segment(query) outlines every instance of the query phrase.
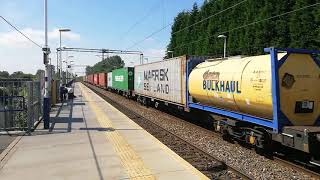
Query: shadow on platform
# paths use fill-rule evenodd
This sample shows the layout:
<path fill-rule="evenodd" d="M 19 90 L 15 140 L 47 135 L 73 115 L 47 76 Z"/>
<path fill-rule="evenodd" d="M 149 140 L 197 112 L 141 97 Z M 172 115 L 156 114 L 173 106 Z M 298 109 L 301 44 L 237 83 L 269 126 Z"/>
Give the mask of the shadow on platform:
<path fill-rule="evenodd" d="M 67 132 L 71 132 L 72 130 L 72 123 L 79 123 L 83 122 L 83 118 L 74 118 L 73 115 L 73 110 L 74 106 L 83 106 L 87 104 L 83 103 L 74 103 L 72 98 L 72 100 L 70 100 L 66 103 L 62 103 L 56 113 L 55 117 L 51 117 L 50 121 L 51 125 L 49 129 L 49 132 L 52 132 L 58 130 L 66 130 Z M 55 128 L 56 123 L 57 124 L 68 124 L 68 127 L 66 128 Z M 66 117 L 58 117 L 63 114 L 70 114 Z M 62 113 L 61 112 L 65 110 L 68 109 L 69 111 Z"/>
<path fill-rule="evenodd" d="M 73 106 L 83 106 L 87 104 L 84 103 L 73 103 Z"/>
<path fill-rule="evenodd" d="M 79 130 L 94 131 L 108 131 L 111 132 L 116 130 L 113 128 L 103 128 L 97 127 L 99 128 L 79 128 Z"/>
<path fill-rule="evenodd" d="M 51 119 L 51 123 L 67 123 L 71 122 L 72 123 L 76 123 L 83 122 L 83 118 L 77 118 L 61 117 L 55 117 Z"/>
<path fill-rule="evenodd" d="M 121 129 L 107 128 L 101 128 L 97 127 L 99 128 L 79 128 L 79 130 L 83 130 L 94 131 L 122 131 L 123 130 L 127 131 L 130 130 L 128 131 L 133 130 L 131 131 L 144 130 L 142 129 Z"/>

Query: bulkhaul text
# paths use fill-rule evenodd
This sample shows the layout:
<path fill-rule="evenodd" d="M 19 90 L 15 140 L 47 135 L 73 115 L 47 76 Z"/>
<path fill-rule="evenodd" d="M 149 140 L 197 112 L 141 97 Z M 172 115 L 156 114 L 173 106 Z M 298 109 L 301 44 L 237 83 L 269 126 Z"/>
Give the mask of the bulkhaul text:
<path fill-rule="evenodd" d="M 203 90 L 208 90 L 220 92 L 224 92 L 235 93 L 240 94 L 241 92 L 240 88 L 239 87 L 240 85 L 238 81 L 226 81 L 208 80 L 203 80 Z"/>

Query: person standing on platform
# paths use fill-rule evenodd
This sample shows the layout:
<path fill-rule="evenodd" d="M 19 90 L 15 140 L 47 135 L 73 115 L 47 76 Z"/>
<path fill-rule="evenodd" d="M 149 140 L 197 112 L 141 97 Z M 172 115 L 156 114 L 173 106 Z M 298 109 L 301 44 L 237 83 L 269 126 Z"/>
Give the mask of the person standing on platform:
<path fill-rule="evenodd" d="M 65 84 L 63 84 L 60 88 L 60 92 L 59 90 L 60 94 L 60 101 L 63 102 L 64 102 L 65 98 L 66 100 L 65 94 L 66 96 L 66 91 Z"/>

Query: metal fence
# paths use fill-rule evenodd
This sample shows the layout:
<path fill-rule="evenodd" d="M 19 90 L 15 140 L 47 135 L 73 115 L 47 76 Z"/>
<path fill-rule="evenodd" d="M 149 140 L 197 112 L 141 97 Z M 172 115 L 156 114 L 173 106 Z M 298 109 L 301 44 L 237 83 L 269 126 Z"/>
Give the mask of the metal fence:
<path fill-rule="evenodd" d="M 31 131 L 34 127 L 35 122 L 39 120 L 42 116 L 42 110 L 41 91 L 40 82 L 30 80 L 20 79 L 0 79 L 0 131 L 17 130 Z"/>

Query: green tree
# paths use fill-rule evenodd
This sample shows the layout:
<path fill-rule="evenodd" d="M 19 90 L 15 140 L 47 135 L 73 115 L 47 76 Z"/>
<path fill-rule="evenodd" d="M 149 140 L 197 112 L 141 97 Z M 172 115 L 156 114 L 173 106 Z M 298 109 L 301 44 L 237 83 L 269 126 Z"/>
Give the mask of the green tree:
<path fill-rule="evenodd" d="M 123 60 L 122 60 L 120 56 L 111 56 L 97 63 L 93 66 L 87 66 L 86 69 L 86 74 L 98 73 L 103 72 L 109 72 L 115 69 L 121 68 L 125 66 L 125 64 Z"/>
<path fill-rule="evenodd" d="M 182 32 L 179 32 L 183 29 L 186 22 L 186 19 L 188 15 L 184 12 L 180 12 L 174 20 L 174 24 L 173 24 L 171 29 L 172 29 L 171 35 L 170 42 L 167 47 L 168 51 L 174 51 L 174 53 L 177 57 L 177 55 L 181 55 L 180 53 L 181 49 L 180 49 L 179 45 L 184 42 L 182 35 L 186 33 Z"/>
<path fill-rule="evenodd" d="M 222 56 L 223 52 L 223 40 L 216 37 L 220 34 L 224 34 L 228 37 L 227 46 L 227 55 L 231 56 L 240 54 L 247 55 L 256 55 L 263 54 L 264 47 L 279 47 L 288 48 L 286 47 L 313 49 L 319 49 L 320 45 L 320 8 L 316 6 L 280 16 L 279 15 L 308 5 L 315 4 L 319 0 L 284 0 L 280 1 L 274 0 L 260 0 L 262 1 L 249 0 L 242 4 L 230 9 L 229 8 L 240 2 L 237 0 L 205 0 L 203 5 L 199 8 L 195 3 L 190 11 L 184 10 L 178 14 L 173 23 L 170 41 L 167 47 L 167 51 L 174 51 L 175 56 L 186 54 L 193 55 L 205 55 Z M 195 23 L 197 25 L 190 26 Z"/>
<path fill-rule="evenodd" d="M 38 79 L 43 77 L 41 76 L 45 74 L 45 71 L 41 69 L 38 69 L 35 75 L 35 79 L 40 80 Z"/>
<path fill-rule="evenodd" d="M 9 78 L 10 74 L 6 71 L 0 71 L 0 78 Z"/>
<path fill-rule="evenodd" d="M 197 3 L 194 3 L 193 6 L 193 8 L 189 15 L 187 27 L 190 27 L 186 29 L 187 33 L 187 35 L 185 41 L 186 42 L 193 42 L 197 40 L 199 36 L 200 32 L 199 26 L 193 25 L 195 23 L 198 21 L 199 21 L 199 16 L 198 18 L 199 12 Z M 195 53 L 197 43 L 191 43 L 187 45 L 187 54 L 194 55 Z"/>
<path fill-rule="evenodd" d="M 26 79 L 33 79 L 36 77 L 34 75 L 30 74 L 26 74 L 21 71 L 15 71 L 17 72 L 13 72 L 10 76 L 10 78 L 16 78 L 21 79 L 19 78 Z"/>
<path fill-rule="evenodd" d="M 314 13 L 315 21 L 315 27 L 316 25 L 315 34 L 315 42 L 314 42 L 316 47 L 319 47 L 316 49 L 319 49 L 320 45 L 320 8 L 315 8 L 313 12 Z"/>
<path fill-rule="evenodd" d="M 85 68 L 86 72 L 86 75 L 92 74 L 93 72 L 93 70 L 91 66 L 86 66 L 86 70 Z"/>
<path fill-rule="evenodd" d="M 290 23 L 289 24 L 291 41 L 290 43 L 290 47 L 295 48 L 308 48 L 314 49 L 318 48 L 315 43 L 315 39 L 317 35 L 316 31 L 318 27 L 316 26 L 315 19 L 312 9 L 308 9 L 303 11 L 298 11 L 293 14 L 290 19 Z M 307 5 L 314 4 L 316 0 L 296 0 L 293 9 L 297 9 Z"/>

